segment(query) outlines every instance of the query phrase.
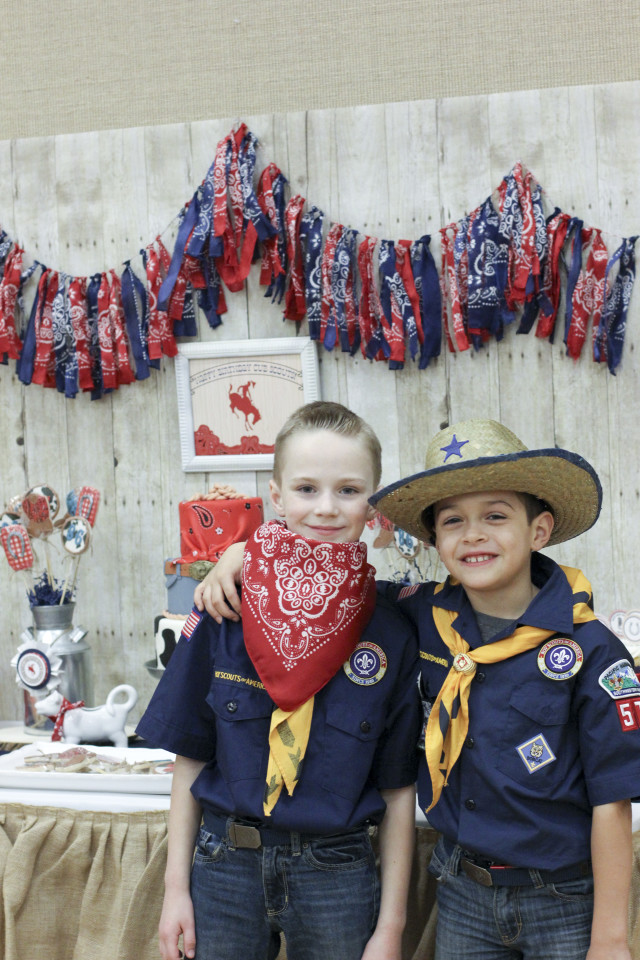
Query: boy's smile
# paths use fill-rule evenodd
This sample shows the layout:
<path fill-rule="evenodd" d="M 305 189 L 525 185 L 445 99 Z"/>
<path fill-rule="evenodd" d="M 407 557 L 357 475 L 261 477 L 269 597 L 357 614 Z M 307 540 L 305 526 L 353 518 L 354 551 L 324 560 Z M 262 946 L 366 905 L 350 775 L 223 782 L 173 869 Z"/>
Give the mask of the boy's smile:
<path fill-rule="evenodd" d="M 451 575 L 458 579 L 465 589 L 472 605 L 477 611 L 505 618 L 515 618 L 522 614 L 537 590 L 531 582 L 530 567 L 531 552 L 545 546 L 553 526 L 553 516 L 546 510 L 529 522 L 523 500 L 513 491 L 492 491 L 457 495 L 438 502 L 434 509 L 436 546 L 443 562 Z"/>
<path fill-rule="evenodd" d="M 345 436 L 329 430 L 306 430 L 295 433 L 287 440 L 284 450 L 282 472 L 278 482 L 273 478 L 270 483 L 271 498 L 276 513 L 283 518 L 291 531 L 313 540 L 339 543 L 359 540 L 366 522 L 374 511 L 367 501 L 374 491 L 374 470 L 370 452 L 361 438 Z"/>

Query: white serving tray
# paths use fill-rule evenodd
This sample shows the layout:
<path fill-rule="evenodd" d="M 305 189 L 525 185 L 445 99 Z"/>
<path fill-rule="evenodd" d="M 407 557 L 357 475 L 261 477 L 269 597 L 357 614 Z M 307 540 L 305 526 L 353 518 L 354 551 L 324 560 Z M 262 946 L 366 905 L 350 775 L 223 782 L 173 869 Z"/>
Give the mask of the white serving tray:
<path fill-rule="evenodd" d="M 40 754 L 51 754 L 63 752 L 71 747 L 69 743 L 48 742 L 32 743 L 4 755 L 0 756 L 0 787 L 39 790 L 81 791 L 168 795 L 171 791 L 172 774 L 136 774 L 64 772 L 46 772 L 16 769 L 24 764 L 24 757 Z M 99 754 L 119 759 L 125 759 L 130 763 L 147 760 L 173 760 L 175 755 L 164 750 L 144 748 L 120 748 L 85 745 L 87 749 Z"/>

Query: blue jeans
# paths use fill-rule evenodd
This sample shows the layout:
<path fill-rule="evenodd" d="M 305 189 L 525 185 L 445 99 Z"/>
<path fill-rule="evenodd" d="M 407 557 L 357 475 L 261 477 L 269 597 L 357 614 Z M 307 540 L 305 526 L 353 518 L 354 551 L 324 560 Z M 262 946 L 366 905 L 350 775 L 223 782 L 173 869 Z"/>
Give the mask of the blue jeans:
<path fill-rule="evenodd" d="M 484 887 L 459 869 L 460 848 L 456 847 L 449 857 L 441 840 L 435 848 L 429 869 L 439 880 L 437 892 L 438 912 L 436 947 L 436 960 L 584 960 L 589 947 L 593 907 L 593 878 L 589 877 L 553 883 L 542 883 L 538 886 L 506 886 Z"/>
<path fill-rule="evenodd" d="M 360 960 L 365 946 L 375 927 L 379 905 L 379 888 L 374 856 L 368 831 L 364 829 L 340 836 L 306 840 L 296 833 L 290 833 L 290 844 L 248 849 L 234 847 L 228 837 L 214 834 L 202 826 L 199 833 L 191 876 L 191 891 L 196 923 L 196 960 L 273 960 L 278 954 L 281 930 L 286 938 L 288 960 Z"/>

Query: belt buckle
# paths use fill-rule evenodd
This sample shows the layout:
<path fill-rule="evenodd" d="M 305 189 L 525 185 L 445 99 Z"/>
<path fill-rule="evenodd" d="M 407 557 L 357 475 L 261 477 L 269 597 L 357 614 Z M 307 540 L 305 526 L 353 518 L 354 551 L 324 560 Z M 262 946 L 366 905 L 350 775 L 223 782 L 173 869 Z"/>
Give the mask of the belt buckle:
<path fill-rule="evenodd" d="M 232 822 L 228 829 L 229 837 L 233 845 L 237 848 L 259 849 L 262 845 L 260 831 L 255 827 L 249 825 Z"/>
<path fill-rule="evenodd" d="M 476 882 L 484 886 L 489 887 L 493 886 L 493 880 L 490 871 L 465 859 L 461 859 L 460 864 L 465 874 Z"/>

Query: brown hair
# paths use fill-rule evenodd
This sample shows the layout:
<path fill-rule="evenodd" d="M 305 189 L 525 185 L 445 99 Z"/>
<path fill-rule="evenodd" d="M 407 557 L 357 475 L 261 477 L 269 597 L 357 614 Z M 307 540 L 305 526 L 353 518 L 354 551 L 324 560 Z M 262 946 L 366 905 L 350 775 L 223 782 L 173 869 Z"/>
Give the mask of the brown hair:
<path fill-rule="evenodd" d="M 275 444 L 273 474 L 276 482 L 280 484 L 285 445 L 288 439 L 296 433 L 308 430 L 325 430 L 356 439 L 362 439 L 371 457 L 374 477 L 374 486 L 377 487 L 381 476 L 381 445 L 373 429 L 359 416 L 341 404 L 329 401 L 314 401 L 299 408 L 288 418 L 276 437 Z"/>

